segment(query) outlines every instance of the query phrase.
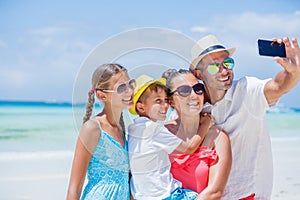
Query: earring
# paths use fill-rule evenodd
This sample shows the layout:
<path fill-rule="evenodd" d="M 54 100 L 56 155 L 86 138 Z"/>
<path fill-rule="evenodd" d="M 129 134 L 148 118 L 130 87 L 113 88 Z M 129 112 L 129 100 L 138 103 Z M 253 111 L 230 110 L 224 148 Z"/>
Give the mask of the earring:
<path fill-rule="evenodd" d="M 97 92 L 97 97 L 99 100 L 104 101 L 106 100 L 106 96 L 103 92 L 99 92 L 98 94 Z"/>

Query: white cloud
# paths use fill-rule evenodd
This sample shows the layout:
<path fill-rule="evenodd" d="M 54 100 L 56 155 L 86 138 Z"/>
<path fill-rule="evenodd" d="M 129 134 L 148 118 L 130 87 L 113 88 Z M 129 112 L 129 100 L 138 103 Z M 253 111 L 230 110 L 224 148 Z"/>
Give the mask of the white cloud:
<path fill-rule="evenodd" d="M 282 69 L 280 65 L 275 62 L 271 57 L 263 57 L 258 55 L 257 40 L 259 38 L 270 39 L 274 37 L 282 37 L 286 36 L 290 37 L 296 37 L 300 42 L 300 11 L 295 11 L 297 12 L 285 14 L 281 13 L 277 14 L 260 14 L 252 12 L 245 12 L 240 14 L 216 16 L 212 18 L 208 18 L 205 22 L 201 22 L 201 26 L 206 26 L 210 33 L 215 34 L 224 45 L 230 47 L 236 47 L 237 49 L 233 56 L 236 61 L 235 78 L 239 78 L 246 75 L 251 76 L 255 76 L 262 79 L 273 77 Z M 294 102 L 293 106 L 299 107 L 299 104 L 292 99 L 300 99 L 299 93 L 294 90 L 289 92 L 285 100 L 287 102 Z M 197 41 L 203 36 L 203 32 L 199 34 L 194 34 L 194 40 Z"/>
<path fill-rule="evenodd" d="M 85 41 L 75 38 L 76 27 L 71 28 L 67 27 L 51 26 L 53 27 L 46 27 L 38 29 L 32 29 L 26 33 L 30 33 L 21 35 L 17 41 L 19 48 L 18 59 L 22 65 L 25 63 L 30 63 L 31 66 L 35 66 L 38 70 L 40 68 L 47 69 L 71 69 L 65 66 L 73 66 L 74 68 L 74 63 L 79 63 L 85 54 L 91 49 L 91 45 Z"/>
<path fill-rule="evenodd" d="M 277 14 L 261 15 L 256 13 L 250 12 L 245 12 L 240 15 L 222 16 L 213 19 L 212 22 L 208 22 L 213 26 L 209 28 L 215 31 L 214 32 L 224 31 L 226 34 L 230 34 L 238 36 L 241 33 L 243 37 L 258 36 L 281 36 L 290 35 L 294 34 L 295 35 L 299 34 L 300 30 L 300 15 L 294 14 Z"/>
<path fill-rule="evenodd" d="M 193 27 L 189 30 L 192 32 L 200 32 L 201 33 L 209 31 L 208 30 L 208 28 L 206 27 L 197 26 Z"/>
<path fill-rule="evenodd" d="M 56 98 L 60 100 L 64 99 L 70 101 L 72 96 L 72 88 L 75 77 L 79 67 L 83 60 L 94 45 L 89 44 L 86 40 L 83 40 L 78 37 L 77 27 L 69 28 L 49 27 L 47 28 L 36 29 L 24 32 L 20 32 L 15 40 L 17 48 L 13 51 L 12 46 L 8 46 L 10 51 L 4 51 L 5 55 L 2 55 L 3 59 L 0 59 L 0 91 L 2 91 L 2 98 L 8 98 L 25 99 L 29 97 L 35 99 L 49 99 Z M 0 39 L 0 50 L 4 44 Z M 47 90 L 43 90 L 43 88 L 47 88 Z"/>
<path fill-rule="evenodd" d="M 51 27 L 45 27 L 37 29 L 33 29 L 28 32 L 29 34 L 27 39 L 31 39 L 36 42 L 44 48 L 44 47 L 48 47 L 53 46 L 60 45 L 60 42 L 55 42 L 60 39 L 67 36 L 70 32 L 70 30 L 69 29 L 64 27 L 53 26 Z M 22 39 L 23 41 L 25 40 L 23 39 Z"/>
<path fill-rule="evenodd" d="M 81 24 L 81 22 L 64 25 L 42 26 L 42 28 L 32 29 L 24 34 L 24 32 L 19 32 L 14 40 L 17 48 L 7 52 L 7 58 L 11 54 L 10 62 L 5 63 L 3 58 L 0 62 L 2 68 L 5 65 L 13 69 L 20 69 L 20 71 L 10 72 L 14 77 L 12 81 L 19 78 L 15 84 L 20 85 L 38 80 L 43 84 L 48 83 L 49 91 L 53 89 L 53 94 L 63 94 L 67 91 L 72 91 L 72 86 L 74 76 L 80 65 L 96 44 L 96 42 L 106 41 L 107 37 L 115 37 L 111 33 L 116 33 L 121 30 L 132 30 L 127 24 L 126 20 L 120 20 L 120 24 L 109 25 L 99 22 L 96 27 L 92 20 Z M 185 24 L 181 22 L 171 27 L 176 27 L 177 31 L 181 29 L 184 31 L 178 33 L 187 33 L 187 37 L 192 37 L 195 41 L 205 34 L 210 32 L 217 35 L 226 46 L 232 46 L 237 47 L 236 58 L 240 59 L 238 64 L 236 76 L 245 72 L 256 73 L 262 70 L 260 63 L 257 62 L 256 41 L 257 37 L 263 37 L 267 38 L 277 36 L 294 36 L 300 39 L 300 9 L 290 14 L 274 14 L 270 15 L 247 12 L 237 15 L 225 14 L 221 16 L 222 12 L 208 17 L 199 24 L 195 23 L 194 18 L 189 20 L 181 16 L 179 20 L 184 20 Z M 123 40 L 118 40 L 112 48 L 105 50 L 104 54 L 119 50 L 121 41 L 123 47 L 127 41 L 128 46 L 138 46 L 138 44 L 152 46 L 154 41 L 163 47 L 163 43 L 170 48 L 176 45 L 181 46 L 181 49 L 185 49 L 181 41 L 172 37 L 158 38 L 153 38 L 149 36 L 149 41 L 144 41 L 145 35 L 135 35 L 132 40 L 121 38 Z M 137 59 L 132 55 L 133 65 L 142 63 L 145 60 Z M 0 40 L 0 48 L 6 45 L 9 47 L 9 40 L 4 42 Z M 43 70 L 47 71 L 47 76 L 43 79 L 39 77 Z M 70 86 L 63 91 L 58 85 Z M 129 25 L 132 27 L 140 27 L 139 22 L 131 22 L 139 25 Z M 180 53 L 180 55 L 190 54 L 190 51 Z M 159 62 L 157 56 L 152 60 Z M 146 56 L 150 52 L 140 54 Z M 6 83 L 9 83 L 9 79 L 5 78 Z M 273 70 L 273 68 L 267 67 L 269 71 Z M 191 23 L 191 28 L 186 26 Z M 46 98 L 51 95 L 47 93 Z M 30 84 L 38 85 L 35 82 Z M 142 41 L 138 40 L 142 37 Z M 24 75 L 22 70 L 26 72 Z M 27 75 L 31 75 L 29 79 Z"/>
<path fill-rule="evenodd" d="M 245 12 L 239 15 L 229 15 L 215 16 L 214 18 L 210 18 L 206 21 L 207 29 L 212 33 L 216 35 L 225 45 L 238 47 L 238 53 L 243 55 L 243 60 L 249 60 L 257 55 L 257 46 L 256 42 L 258 38 L 270 39 L 274 37 L 285 37 L 283 36 L 294 37 L 300 39 L 300 15 L 294 13 L 290 14 L 259 14 L 252 12 Z M 196 38 L 193 39 L 197 40 L 204 35 L 198 34 Z"/>
<path fill-rule="evenodd" d="M 35 29 L 34 29 L 28 32 L 32 35 L 41 36 L 50 36 L 63 34 L 68 32 L 70 31 L 66 28 L 62 27 L 43 27 L 45 28 Z"/>
<path fill-rule="evenodd" d="M 30 79 L 30 75 L 24 70 L 12 69 L 6 69 L 8 70 L 2 69 L 0 75 L 1 85 L 7 87 L 15 89 L 18 89 L 23 87 L 28 83 Z"/>
<path fill-rule="evenodd" d="M 73 45 L 75 48 L 76 49 L 90 49 L 91 48 L 91 44 L 89 44 L 83 41 L 75 41 L 74 40 Z"/>

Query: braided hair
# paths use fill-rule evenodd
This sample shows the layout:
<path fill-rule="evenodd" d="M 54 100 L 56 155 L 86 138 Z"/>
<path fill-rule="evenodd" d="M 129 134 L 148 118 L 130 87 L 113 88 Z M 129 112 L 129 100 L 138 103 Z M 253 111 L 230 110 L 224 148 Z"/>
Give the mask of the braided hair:
<path fill-rule="evenodd" d="M 103 64 L 98 67 L 94 72 L 92 78 L 92 88 L 88 93 L 88 100 L 86 106 L 86 113 L 84 117 L 83 118 L 83 123 L 84 123 L 89 120 L 92 114 L 93 109 L 95 100 L 95 95 L 96 89 L 94 88 L 108 88 L 110 83 L 110 78 L 117 74 L 121 72 L 127 72 L 127 70 L 122 66 L 118 64 L 110 63 L 106 64 Z M 124 131 L 125 129 L 123 117 L 123 114 L 121 114 L 120 123 L 121 126 Z"/>

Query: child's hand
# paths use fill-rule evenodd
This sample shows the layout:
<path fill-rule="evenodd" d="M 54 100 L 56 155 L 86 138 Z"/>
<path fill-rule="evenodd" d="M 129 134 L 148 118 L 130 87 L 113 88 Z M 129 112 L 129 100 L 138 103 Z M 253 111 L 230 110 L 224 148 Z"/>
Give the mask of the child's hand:
<path fill-rule="evenodd" d="M 214 120 L 212 116 L 211 115 L 211 114 L 206 113 L 202 113 L 200 119 L 200 125 L 204 125 L 209 127 L 209 128 L 213 126 L 214 124 Z"/>

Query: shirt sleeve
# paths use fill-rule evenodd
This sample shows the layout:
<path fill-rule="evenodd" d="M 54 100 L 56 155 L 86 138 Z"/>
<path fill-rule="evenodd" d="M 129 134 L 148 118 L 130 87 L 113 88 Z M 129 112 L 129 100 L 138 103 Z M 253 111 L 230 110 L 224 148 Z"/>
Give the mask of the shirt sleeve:
<path fill-rule="evenodd" d="M 154 137 L 153 138 L 153 145 L 159 149 L 163 149 L 165 151 L 169 154 L 173 152 L 179 145 L 182 141 L 182 140 L 173 134 L 166 128 L 163 125 L 158 128 L 156 133 Z"/>
<path fill-rule="evenodd" d="M 267 79 L 261 80 L 257 78 L 253 77 L 246 77 L 245 81 L 247 93 L 246 92 L 247 95 L 245 99 L 245 103 L 247 106 L 250 112 L 255 112 L 252 114 L 259 115 L 264 115 L 267 110 L 274 104 L 270 105 L 269 105 L 266 98 L 264 94 L 264 88 L 265 84 L 271 79 Z"/>

